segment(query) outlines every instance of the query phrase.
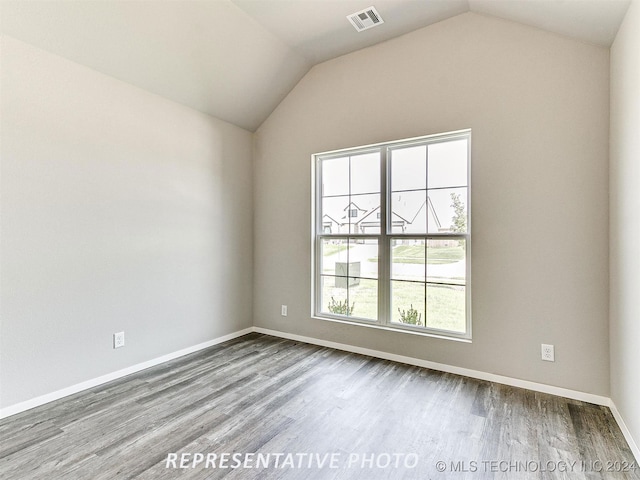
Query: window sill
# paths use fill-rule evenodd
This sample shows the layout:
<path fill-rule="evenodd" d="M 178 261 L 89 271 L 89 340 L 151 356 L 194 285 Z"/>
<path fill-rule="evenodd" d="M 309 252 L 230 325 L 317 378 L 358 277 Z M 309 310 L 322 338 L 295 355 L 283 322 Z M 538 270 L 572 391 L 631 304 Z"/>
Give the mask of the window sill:
<path fill-rule="evenodd" d="M 472 344 L 472 340 L 470 337 L 454 336 L 448 335 L 444 333 L 425 332 L 406 328 L 399 328 L 383 325 L 371 323 L 366 323 L 359 321 L 348 320 L 312 315 L 311 319 L 333 322 L 359 327 L 363 327 L 390 332 L 413 335 L 434 338 Z"/>

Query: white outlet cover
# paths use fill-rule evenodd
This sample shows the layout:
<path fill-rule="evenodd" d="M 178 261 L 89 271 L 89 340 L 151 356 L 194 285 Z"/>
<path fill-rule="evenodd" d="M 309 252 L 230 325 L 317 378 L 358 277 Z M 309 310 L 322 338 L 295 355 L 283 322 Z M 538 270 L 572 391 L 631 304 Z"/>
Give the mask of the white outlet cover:
<path fill-rule="evenodd" d="M 542 344 L 541 347 L 541 356 L 542 360 L 547 361 L 554 362 L 555 360 L 554 345 L 546 344 Z"/>
<path fill-rule="evenodd" d="M 113 348 L 119 348 L 124 346 L 125 345 L 125 341 L 124 332 L 118 332 L 113 334 Z"/>
<path fill-rule="evenodd" d="M 282 305 L 281 308 L 281 315 L 283 316 L 287 316 L 288 312 L 288 308 L 287 305 Z"/>

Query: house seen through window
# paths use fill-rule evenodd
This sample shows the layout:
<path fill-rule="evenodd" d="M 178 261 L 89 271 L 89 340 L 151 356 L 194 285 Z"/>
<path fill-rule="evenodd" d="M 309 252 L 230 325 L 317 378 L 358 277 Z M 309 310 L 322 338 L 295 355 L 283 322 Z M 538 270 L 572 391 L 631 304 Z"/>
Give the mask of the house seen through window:
<path fill-rule="evenodd" d="M 469 209 L 470 130 L 314 155 L 315 183 L 314 266 L 313 315 L 318 317 L 454 337 L 470 338 L 470 308 L 469 255 L 471 239 Z"/>

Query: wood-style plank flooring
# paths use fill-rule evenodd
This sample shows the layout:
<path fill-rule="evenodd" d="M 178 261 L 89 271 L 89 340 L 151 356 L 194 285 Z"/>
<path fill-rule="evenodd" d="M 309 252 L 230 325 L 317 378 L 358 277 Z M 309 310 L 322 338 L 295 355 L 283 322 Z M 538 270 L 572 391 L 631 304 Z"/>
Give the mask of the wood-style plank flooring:
<path fill-rule="evenodd" d="M 253 333 L 0 421 L 0 478 L 5 479 L 219 479 L 474 479 L 640 479 L 640 470 L 634 470 L 634 458 L 608 408 L 559 397 Z"/>

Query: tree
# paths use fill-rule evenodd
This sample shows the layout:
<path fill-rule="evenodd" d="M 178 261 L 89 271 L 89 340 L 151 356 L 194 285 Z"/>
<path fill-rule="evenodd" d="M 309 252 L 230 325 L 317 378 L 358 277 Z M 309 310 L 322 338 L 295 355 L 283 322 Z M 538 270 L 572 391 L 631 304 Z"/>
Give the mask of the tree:
<path fill-rule="evenodd" d="M 451 206 L 454 210 L 454 215 L 452 218 L 453 225 L 452 230 L 454 232 L 466 232 L 467 228 L 467 217 L 465 207 L 460 198 L 460 194 L 456 193 L 451 193 L 452 202 Z"/>

